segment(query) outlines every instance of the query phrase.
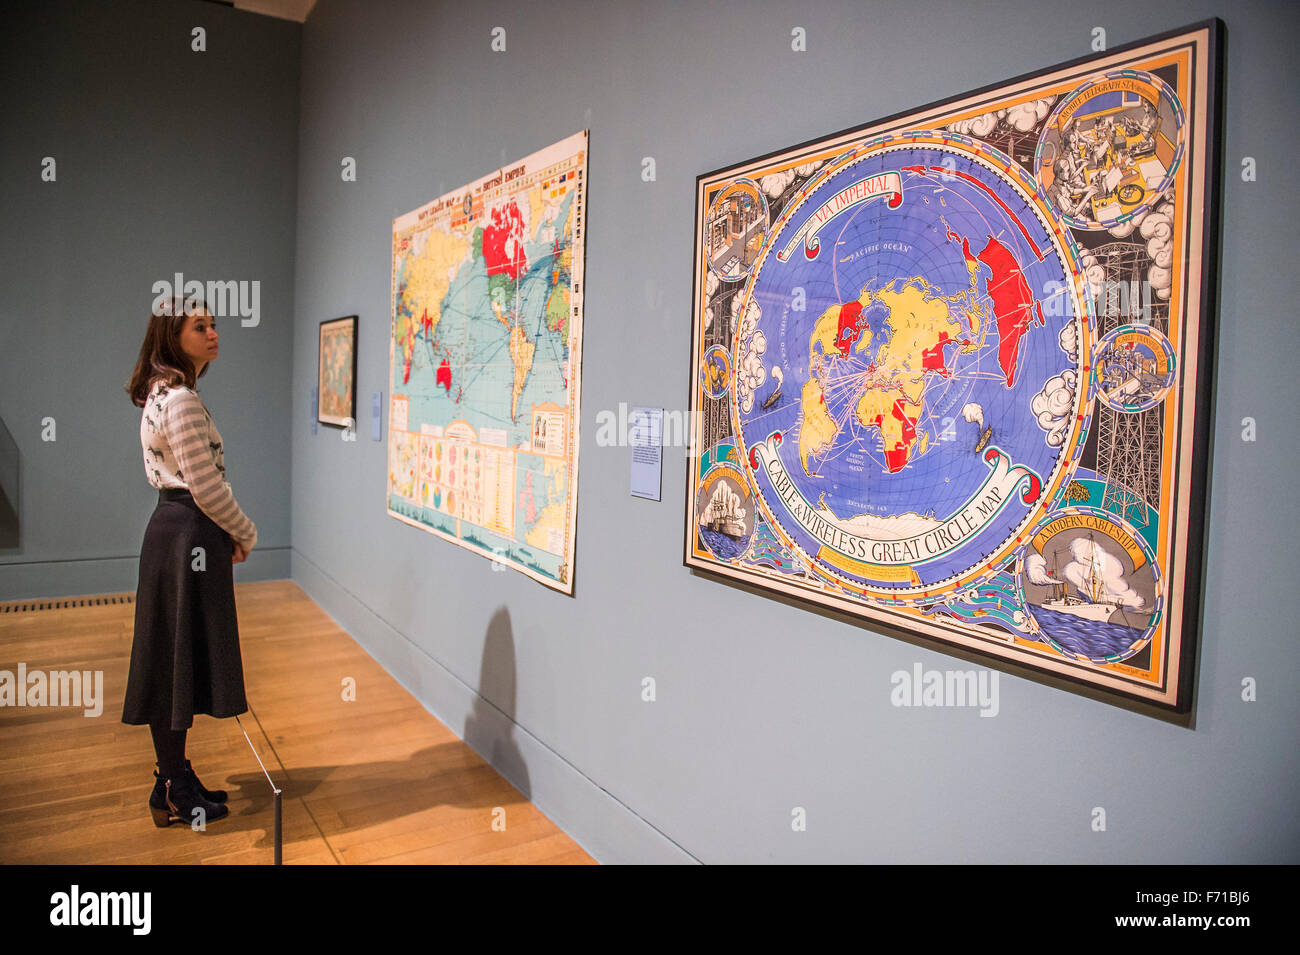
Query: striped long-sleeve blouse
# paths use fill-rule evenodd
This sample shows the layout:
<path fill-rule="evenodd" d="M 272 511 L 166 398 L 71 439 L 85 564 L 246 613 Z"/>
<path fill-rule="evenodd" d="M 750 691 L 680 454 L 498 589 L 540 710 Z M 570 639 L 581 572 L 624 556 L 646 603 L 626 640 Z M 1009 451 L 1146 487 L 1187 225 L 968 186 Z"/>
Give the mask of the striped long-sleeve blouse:
<path fill-rule="evenodd" d="M 187 488 L 200 509 L 236 541 L 251 549 L 257 542 L 257 527 L 240 508 L 226 479 L 221 437 L 198 393 L 184 386 L 168 386 L 160 380 L 155 383 L 144 405 L 140 432 L 147 478 L 154 488 Z"/>

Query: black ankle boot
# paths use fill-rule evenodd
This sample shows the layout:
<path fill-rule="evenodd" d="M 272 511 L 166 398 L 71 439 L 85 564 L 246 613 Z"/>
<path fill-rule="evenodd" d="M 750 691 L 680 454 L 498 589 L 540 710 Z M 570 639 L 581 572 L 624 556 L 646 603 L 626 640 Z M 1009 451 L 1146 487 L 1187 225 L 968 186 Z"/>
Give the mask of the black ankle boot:
<path fill-rule="evenodd" d="M 209 801 L 215 803 L 225 803 L 229 797 L 225 790 L 207 790 L 199 780 L 192 768 L 190 760 L 185 759 L 185 769 L 187 774 L 195 785 L 202 796 Z"/>
<path fill-rule="evenodd" d="M 229 794 L 224 790 L 209 790 L 205 788 L 193 770 L 190 760 L 185 759 L 184 774 L 188 776 L 204 799 L 214 803 L 226 803 Z M 159 772 L 155 772 L 156 777 Z"/>
<path fill-rule="evenodd" d="M 227 806 L 207 800 L 200 793 L 188 774 L 169 779 L 160 776 L 155 772 L 156 782 L 148 802 L 155 825 L 160 828 L 165 828 L 173 822 L 192 823 L 195 817 L 194 809 L 202 809 L 204 823 L 225 817 L 229 811 Z"/>

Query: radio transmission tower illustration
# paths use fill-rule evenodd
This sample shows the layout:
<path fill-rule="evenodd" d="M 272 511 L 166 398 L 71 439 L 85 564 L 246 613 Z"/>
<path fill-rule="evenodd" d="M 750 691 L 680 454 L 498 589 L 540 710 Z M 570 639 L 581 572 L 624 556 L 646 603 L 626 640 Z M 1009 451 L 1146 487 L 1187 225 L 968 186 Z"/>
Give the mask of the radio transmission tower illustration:
<path fill-rule="evenodd" d="M 704 398 L 702 429 L 703 447 L 695 450 L 700 453 L 731 433 L 729 395 L 720 400 Z M 739 287 L 731 289 L 730 294 L 722 293 L 715 295 L 711 304 L 714 314 L 710 327 L 704 332 L 706 345 L 718 343 L 730 348 L 733 326 L 731 315 L 731 297 L 739 293 Z"/>
<path fill-rule="evenodd" d="M 1147 526 L 1148 507 L 1159 503 L 1163 408 L 1159 405 L 1146 411 L 1132 413 L 1118 412 L 1099 403 L 1097 408 L 1099 433 L 1098 470 L 1106 480 L 1101 508 L 1116 513 L 1138 528 Z M 1166 333 L 1168 324 L 1168 304 L 1144 292 L 1147 268 L 1150 260 L 1143 243 L 1116 241 L 1091 251 L 1105 270 L 1106 282 L 1100 289 L 1092 289 L 1101 337 L 1123 324 L 1144 324 Z"/>

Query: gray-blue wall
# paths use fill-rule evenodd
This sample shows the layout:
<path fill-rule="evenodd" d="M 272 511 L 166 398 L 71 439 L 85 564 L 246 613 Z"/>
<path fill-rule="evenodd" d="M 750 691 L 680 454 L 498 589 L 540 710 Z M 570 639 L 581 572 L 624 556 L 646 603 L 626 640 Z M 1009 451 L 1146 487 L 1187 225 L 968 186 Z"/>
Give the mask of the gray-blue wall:
<path fill-rule="evenodd" d="M 229 476 L 238 501 L 259 526 L 259 543 L 247 562 L 236 567 L 236 581 L 288 576 L 290 534 L 290 393 L 300 25 L 199 2 L 116 0 L 110 3 L 36 0 L 5 5 L 0 33 L 0 114 L 4 123 L 0 171 L 0 283 L 0 414 L 19 455 L 20 536 L 16 547 L 0 547 L 0 599 L 136 590 L 140 542 L 158 496 L 147 482 L 139 436 L 141 412 L 123 391 L 142 343 L 157 281 L 184 278 L 260 282 L 260 322 L 244 328 L 238 318 L 219 319 L 220 353 L 198 385 L 223 437 Z M 191 50 L 191 30 L 206 29 L 206 52 Z M 42 161 L 55 159 L 56 181 L 41 181 Z M 54 418 L 54 441 L 42 440 L 45 418 Z"/>
<path fill-rule="evenodd" d="M 1289 5 L 1248 3 L 909 2 L 473 4 L 320 0 L 302 30 L 291 392 L 258 429 L 292 440 L 290 473 L 244 482 L 232 473 L 235 491 L 264 529 L 281 520 L 288 487 L 293 578 L 421 700 L 601 861 L 1297 862 L 1300 856 L 1297 664 L 1300 642 L 1287 599 L 1300 559 L 1294 479 L 1299 395 L 1291 376 L 1294 187 L 1297 16 Z M 681 410 L 686 396 L 695 175 L 700 172 L 1088 53 L 1092 27 L 1103 25 L 1113 46 L 1213 15 L 1228 25 L 1220 344 L 1205 605 L 1194 718 L 1179 724 L 1002 672 L 999 716 L 986 720 L 970 709 L 897 709 L 888 702 L 894 670 L 980 665 L 688 572 L 681 564 L 685 452 L 667 449 L 661 504 L 628 495 L 629 449 L 596 446 L 595 416 L 624 402 Z M 385 515 L 386 444 L 369 440 L 369 395 L 387 389 L 391 218 L 583 127 L 592 130 L 575 597 L 566 597 Z M 319 320 L 359 314 L 358 441 L 309 427 Z M 108 519 L 91 513 L 48 552 L 75 551 L 104 537 Z M 35 413 L 6 373 L 0 414 Z M 224 400 L 257 402 L 273 384 L 258 376 Z M 25 330 L 26 339 L 56 355 L 61 336 Z M 226 221 L 217 249 L 257 232 Z M 141 223 L 115 217 L 116 232 L 145 241 Z M 1240 157 L 1256 157 L 1259 181 L 1241 182 Z M 808 53 L 790 52 L 791 27 L 807 29 Z M 225 421 L 233 466 L 251 468 Z M 507 28 L 507 52 L 490 52 L 492 27 Z M 340 180 L 342 157 L 357 158 L 358 182 Z M 1241 701 L 1242 678 L 1259 680 L 1259 701 Z M 640 180 L 642 156 L 656 157 L 657 182 Z M 1259 441 L 1241 441 L 1243 417 L 1258 420 Z M 641 680 L 656 679 L 658 702 L 642 702 Z M 807 832 L 791 831 L 792 808 L 807 810 Z M 1093 807 L 1106 809 L 1107 831 L 1092 832 Z M 98 353 L 77 345 L 78 368 L 94 365 Z M 138 487 L 139 476 L 124 465 L 121 487 Z M 277 257 L 290 251 L 260 235 Z"/>

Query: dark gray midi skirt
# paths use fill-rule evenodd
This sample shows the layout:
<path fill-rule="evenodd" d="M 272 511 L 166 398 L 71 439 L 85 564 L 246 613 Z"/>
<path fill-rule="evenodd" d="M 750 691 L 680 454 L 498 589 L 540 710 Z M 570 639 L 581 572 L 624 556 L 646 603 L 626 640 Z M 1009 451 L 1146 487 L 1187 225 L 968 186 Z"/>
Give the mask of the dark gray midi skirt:
<path fill-rule="evenodd" d="M 233 585 L 233 543 L 230 535 L 201 511 L 187 489 L 161 489 L 156 508 L 145 531 L 140 558 L 133 643 L 122 721 L 128 724 L 153 724 L 179 730 L 191 727 L 195 713 L 224 718 L 247 712 Z M 203 550 L 203 564 L 196 563 L 195 547 Z"/>

